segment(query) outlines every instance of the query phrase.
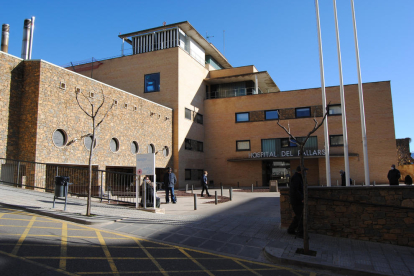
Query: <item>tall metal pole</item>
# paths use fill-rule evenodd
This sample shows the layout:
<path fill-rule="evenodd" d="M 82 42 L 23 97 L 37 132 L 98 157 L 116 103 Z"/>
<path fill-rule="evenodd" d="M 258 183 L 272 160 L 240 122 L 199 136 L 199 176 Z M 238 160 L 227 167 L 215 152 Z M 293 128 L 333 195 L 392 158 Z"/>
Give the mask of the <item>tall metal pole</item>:
<path fill-rule="evenodd" d="M 340 90 L 341 105 L 342 121 L 343 136 L 344 152 L 345 174 L 345 180 L 346 186 L 351 186 L 349 181 L 350 177 L 349 166 L 348 143 L 347 126 L 346 118 L 345 97 L 344 92 L 343 77 L 342 66 L 340 46 L 339 31 L 338 23 L 337 12 L 336 0 L 333 0 L 334 12 L 335 17 L 336 37 L 337 42 L 338 64 L 339 68 Z"/>
<path fill-rule="evenodd" d="M 31 24 L 30 35 L 30 39 L 28 55 L 28 59 L 30 60 L 32 55 L 33 43 L 34 24 L 35 18 L 33 15 L 31 18 Z"/>
<path fill-rule="evenodd" d="M 1 51 L 8 53 L 9 37 L 9 32 L 10 28 L 9 24 L 3 24 L 2 27 L 2 32 L 1 47 Z"/>
<path fill-rule="evenodd" d="M 325 88 L 324 69 L 323 62 L 322 43 L 320 26 L 319 7 L 318 0 L 315 0 L 317 23 L 318 36 L 319 50 L 320 71 L 321 79 L 322 101 L 322 105 L 324 112 L 324 116 L 326 112 L 326 93 Z M 325 150 L 325 157 L 326 169 L 326 173 L 327 187 L 331 186 L 330 162 L 329 151 L 329 146 L 328 123 L 328 118 L 326 117 L 324 124 L 324 128 Z"/>
<path fill-rule="evenodd" d="M 21 58 L 25 60 L 29 59 L 28 58 L 28 54 L 30 37 L 30 31 L 31 23 L 30 19 L 25 19 L 24 22 L 23 36 L 22 45 Z"/>
<path fill-rule="evenodd" d="M 360 66 L 359 52 L 357 34 L 356 21 L 355 17 L 354 2 L 355 1 L 351 0 L 352 15 L 353 19 L 354 36 L 355 44 L 356 58 L 358 77 L 358 87 L 359 95 L 360 111 L 361 119 L 362 139 L 363 145 L 364 165 L 365 181 L 365 185 L 370 186 L 369 165 L 368 161 L 367 140 L 366 134 L 365 115 L 363 93 Z"/>

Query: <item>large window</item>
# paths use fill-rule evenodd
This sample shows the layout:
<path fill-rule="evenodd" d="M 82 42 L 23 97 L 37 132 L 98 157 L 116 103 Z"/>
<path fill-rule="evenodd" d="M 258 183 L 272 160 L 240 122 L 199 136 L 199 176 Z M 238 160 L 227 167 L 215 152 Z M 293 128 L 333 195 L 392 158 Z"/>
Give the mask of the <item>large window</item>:
<path fill-rule="evenodd" d="M 152 73 L 154 74 L 149 74 L 145 75 L 145 83 L 144 92 L 147 93 L 160 91 L 160 73 Z"/>
<path fill-rule="evenodd" d="M 339 115 L 343 114 L 341 112 L 341 105 L 329 105 L 328 108 L 328 115 Z"/>
<path fill-rule="evenodd" d="M 188 150 L 192 150 L 192 145 L 191 141 L 193 140 L 189 139 L 185 139 L 185 149 Z"/>
<path fill-rule="evenodd" d="M 185 109 L 185 118 L 191 120 L 192 119 L 191 116 L 191 110 L 186 108 Z"/>
<path fill-rule="evenodd" d="M 265 120 L 274 120 L 279 118 L 278 111 L 279 110 L 267 110 L 269 111 L 265 111 Z"/>
<path fill-rule="evenodd" d="M 296 118 L 310 117 L 311 115 L 310 107 L 307 107 L 303 108 L 296 108 L 295 110 L 295 114 Z"/>
<path fill-rule="evenodd" d="M 330 146 L 334 147 L 337 146 L 343 146 L 343 135 L 330 135 Z"/>
<path fill-rule="evenodd" d="M 203 152 L 203 142 L 197 141 L 197 151 L 202 152 Z"/>
<path fill-rule="evenodd" d="M 246 112 L 242 113 L 236 113 L 236 122 L 248 122 L 249 120 L 249 112 Z"/>
<path fill-rule="evenodd" d="M 236 151 L 249 151 L 250 149 L 250 140 L 243 140 L 239 141 L 236 141 Z"/>
<path fill-rule="evenodd" d="M 196 151 L 203 152 L 203 142 L 190 139 L 186 138 L 185 141 L 185 149 L 187 150 L 191 150 Z"/>

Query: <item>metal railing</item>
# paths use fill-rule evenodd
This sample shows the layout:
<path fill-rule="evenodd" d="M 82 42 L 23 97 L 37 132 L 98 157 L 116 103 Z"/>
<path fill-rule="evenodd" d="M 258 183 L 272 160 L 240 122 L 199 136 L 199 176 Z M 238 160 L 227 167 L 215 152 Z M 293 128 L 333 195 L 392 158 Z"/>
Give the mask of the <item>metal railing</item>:
<path fill-rule="evenodd" d="M 256 93 L 256 88 L 254 87 L 249 87 L 247 88 L 241 88 L 224 90 L 207 92 L 206 94 L 206 98 L 209 99 L 220 98 L 235 97 L 248 95 L 257 94 L 269 93 L 273 93 L 273 91 L 267 90 L 263 91 L 259 89 L 258 93 Z"/>
<path fill-rule="evenodd" d="M 89 170 L 87 166 L 81 165 L 77 166 L 71 165 L 44 163 L 8 159 L 0 158 L 0 184 L 3 184 L 33 190 L 42 190 L 53 193 L 55 188 L 55 176 L 65 176 L 69 177 L 68 195 L 83 197 L 88 197 L 89 175 Z M 110 203 L 136 204 L 136 181 L 138 176 L 133 173 L 128 173 L 112 171 L 98 170 L 95 167 L 92 171 L 91 196 Z M 139 196 L 143 193 L 138 193 Z"/>

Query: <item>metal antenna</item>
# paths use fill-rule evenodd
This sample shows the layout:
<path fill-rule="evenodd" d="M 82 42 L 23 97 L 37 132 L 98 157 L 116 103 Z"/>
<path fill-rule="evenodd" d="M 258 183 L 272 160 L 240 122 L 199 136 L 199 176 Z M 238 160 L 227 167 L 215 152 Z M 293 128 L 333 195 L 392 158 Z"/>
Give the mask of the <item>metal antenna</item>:
<path fill-rule="evenodd" d="M 225 30 L 223 30 L 223 55 L 225 55 Z"/>
<path fill-rule="evenodd" d="M 208 41 L 211 37 L 215 37 L 213 36 L 208 36 L 208 33 L 206 31 L 206 38 Z"/>

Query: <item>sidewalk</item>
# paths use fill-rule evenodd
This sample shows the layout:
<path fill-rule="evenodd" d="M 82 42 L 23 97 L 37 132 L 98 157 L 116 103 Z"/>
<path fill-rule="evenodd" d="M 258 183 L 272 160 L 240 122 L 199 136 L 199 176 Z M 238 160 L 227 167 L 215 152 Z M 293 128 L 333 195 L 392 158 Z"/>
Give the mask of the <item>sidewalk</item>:
<path fill-rule="evenodd" d="M 233 201 L 218 205 L 205 203 L 209 201 L 214 201 L 214 197 L 206 198 L 197 198 L 197 208 L 195 212 L 193 197 L 178 197 L 177 204 L 160 204 L 166 214 L 157 214 L 119 205 L 110 205 L 92 201 L 92 217 L 85 217 L 86 199 L 68 198 L 67 211 L 63 211 L 64 201 L 56 201 L 56 209 L 52 208 L 53 194 L 33 191 L 4 185 L 0 185 L 0 203 L 44 215 L 79 223 L 87 224 L 154 240 L 177 244 L 202 250 L 265 262 L 269 260 L 276 263 L 331 270 L 334 274 L 357 275 L 414 275 L 414 248 L 325 236 L 310 233 L 310 249 L 318 253 L 315 257 L 295 254 L 296 248 L 303 248 L 303 240 L 287 234 L 285 229 L 280 229 L 279 193 L 250 193 L 233 191 Z M 165 199 L 159 194 L 163 203 Z M 209 192 L 214 195 L 214 189 Z M 224 195 L 228 196 L 228 190 Z"/>

